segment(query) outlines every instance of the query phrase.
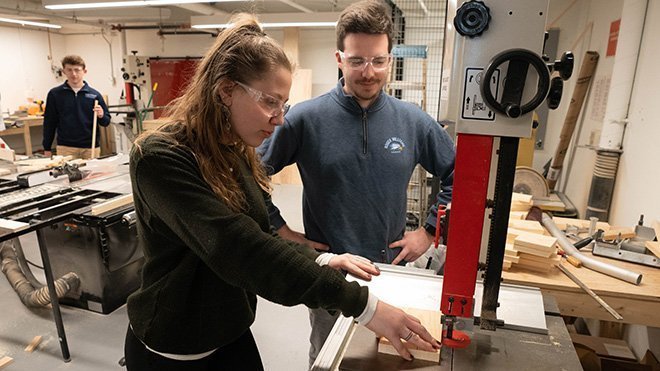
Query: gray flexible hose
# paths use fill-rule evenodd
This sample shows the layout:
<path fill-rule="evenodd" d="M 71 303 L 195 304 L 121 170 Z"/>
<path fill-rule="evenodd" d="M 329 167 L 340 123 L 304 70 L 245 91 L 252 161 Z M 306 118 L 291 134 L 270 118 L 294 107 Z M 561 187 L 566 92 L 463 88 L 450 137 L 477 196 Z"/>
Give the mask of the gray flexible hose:
<path fill-rule="evenodd" d="M 18 264 L 17 255 L 11 243 L 5 242 L 0 245 L 0 254 L 2 271 L 6 276 L 9 282 L 20 298 L 21 302 L 28 307 L 42 307 L 50 304 L 51 300 L 48 290 L 46 286 L 36 289 L 28 280 Z M 65 296 L 69 291 L 78 287 L 80 283 L 79 277 L 74 272 L 69 272 L 60 278 L 54 281 L 56 294 L 58 298 Z"/>
<path fill-rule="evenodd" d="M 556 237 L 560 246 L 568 256 L 572 256 L 581 261 L 584 266 L 588 268 L 624 281 L 637 285 L 641 284 L 642 274 L 599 261 L 578 251 L 559 229 L 555 224 L 551 217 L 544 212 L 542 215 L 542 225 L 548 230 L 552 236 Z"/>

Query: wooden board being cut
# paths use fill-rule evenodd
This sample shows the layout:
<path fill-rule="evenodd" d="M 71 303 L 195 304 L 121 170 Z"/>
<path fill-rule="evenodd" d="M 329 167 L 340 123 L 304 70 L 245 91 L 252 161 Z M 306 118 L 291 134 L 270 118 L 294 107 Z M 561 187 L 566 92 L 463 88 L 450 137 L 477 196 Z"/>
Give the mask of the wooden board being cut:
<path fill-rule="evenodd" d="M 442 337 L 442 331 L 441 312 L 411 308 L 401 308 L 407 313 L 419 319 L 424 327 L 428 330 L 433 337 L 439 341 Z M 421 350 L 411 343 L 408 343 L 402 340 L 403 344 L 407 347 L 410 352 L 415 358 L 429 361 L 438 362 L 440 361 L 440 351 L 432 352 Z M 378 352 L 381 353 L 390 354 L 399 356 L 398 352 L 386 338 L 380 337 L 378 345 Z"/>

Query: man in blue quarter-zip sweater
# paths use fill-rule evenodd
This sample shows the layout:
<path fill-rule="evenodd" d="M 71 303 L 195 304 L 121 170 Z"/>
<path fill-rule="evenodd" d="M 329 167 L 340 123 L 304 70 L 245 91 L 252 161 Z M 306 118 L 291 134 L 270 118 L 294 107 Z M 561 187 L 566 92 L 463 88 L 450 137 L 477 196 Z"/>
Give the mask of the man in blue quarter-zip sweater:
<path fill-rule="evenodd" d="M 80 56 L 70 55 L 63 58 L 62 62 L 63 72 L 67 79 L 63 84 L 50 90 L 47 97 L 44 117 L 43 144 L 45 156 L 52 156 L 52 151 L 51 147 L 56 134 L 57 136 L 57 154 L 65 156 L 70 155 L 76 158 L 92 158 L 92 144 L 93 122 L 94 115 L 96 115 L 98 125 L 107 126 L 110 122 L 110 116 L 105 102 L 101 94 L 86 83 L 83 78 L 87 71 L 84 60 Z M 94 152 L 94 157 L 98 157 L 100 153 L 100 132 L 97 128 Z M 95 108 L 95 101 L 99 102 Z"/>
<path fill-rule="evenodd" d="M 321 96 L 296 105 L 288 113 L 283 124 L 258 149 L 268 173 L 272 176 L 288 165 L 296 163 L 304 185 L 303 202 L 304 234 L 291 230 L 275 207 L 270 210 L 271 223 L 282 237 L 317 249 L 339 254 L 347 252 L 365 257 L 373 261 L 396 264 L 413 261 L 423 254 L 432 243 L 435 230 L 437 204 L 429 214 L 424 226 L 415 231 L 405 233 L 408 182 L 417 163 L 442 180 L 442 190 L 437 198 L 439 205 L 450 202 L 455 154 L 452 139 L 433 118 L 416 106 L 385 94 L 383 89 L 392 60 L 392 23 L 389 9 L 379 1 L 361 1 L 346 8 L 338 19 L 336 60 L 344 76 L 333 90 Z M 310 367 L 314 361 L 336 318 L 325 310 L 311 309 Z"/>

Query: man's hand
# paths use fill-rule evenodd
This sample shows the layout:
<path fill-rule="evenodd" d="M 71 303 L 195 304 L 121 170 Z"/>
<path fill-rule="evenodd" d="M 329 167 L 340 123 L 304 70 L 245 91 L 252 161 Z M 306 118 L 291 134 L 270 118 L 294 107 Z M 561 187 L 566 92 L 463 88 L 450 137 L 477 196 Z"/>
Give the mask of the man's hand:
<path fill-rule="evenodd" d="M 313 249 L 317 251 L 329 251 L 329 246 L 321 243 L 309 240 L 302 233 L 291 230 L 286 224 L 276 231 L 283 238 L 287 240 L 291 241 L 308 246 Z"/>
<path fill-rule="evenodd" d="M 358 278 L 368 281 L 370 281 L 373 275 L 377 276 L 380 274 L 380 270 L 369 260 L 363 257 L 346 253 L 334 256 L 328 263 L 329 266 L 337 270 L 342 270 Z"/>
<path fill-rule="evenodd" d="M 44 157 L 52 157 L 52 151 L 44 151 Z"/>
<path fill-rule="evenodd" d="M 401 240 L 393 242 L 388 246 L 391 248 L 402 247 L 402 249 L 398 256 L 392 261 L 393 266 L 403 260 L 410 262 L 414 261 L 426 252 L 433 242 L 433 237 L 424 228 L 420 228 L 411 232 L 405 232 L 404 236 Z"/>
<path fill-rule="evenodd" d="M 99 105 L 98 105 L 93 108 L 95 109 L 93 109 L 96 114 L 96 115 L 98 118 L 102 118 L 104 116 L 104 112 L 103 108 Z"/>
<path fill-rule="evenodd" d="M 424 327 L 417 318 L 407 314 L 401 310 L 386 303 L 379 301 L 376 308 L 376 312 L 370 322 L 366 324 L 366 327 L 377 334 L 383 336 L 388 339 L 401 356 L 405 359 L 411 361 L 413 357 L 401 341 L 403 339 L 417 347 L 418 349 L 432 352 L 437 351 L 440 347 L 439 343 Z"/>

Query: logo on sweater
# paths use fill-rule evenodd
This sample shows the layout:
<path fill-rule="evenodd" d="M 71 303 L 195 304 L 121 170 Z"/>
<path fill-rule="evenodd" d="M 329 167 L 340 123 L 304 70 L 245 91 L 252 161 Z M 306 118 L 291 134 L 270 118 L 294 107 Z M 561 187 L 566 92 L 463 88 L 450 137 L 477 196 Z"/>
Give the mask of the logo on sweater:
<path fill-rule="evenodd" d="M 405 145 L 404 141 L 400 138 L 396 137 L 388 138 L 383 147 L 391 153 L 400 153 L 404 150 L 405 146 Z"/>
<path fill-rule="evenodd" d="M 95 99 L 97 98 L 97 95 L 92 93 L 85 93 L 85 96 L 86 98 Z"/>

